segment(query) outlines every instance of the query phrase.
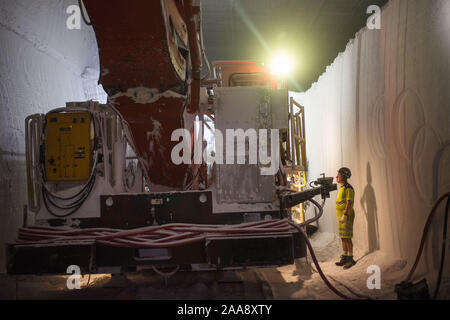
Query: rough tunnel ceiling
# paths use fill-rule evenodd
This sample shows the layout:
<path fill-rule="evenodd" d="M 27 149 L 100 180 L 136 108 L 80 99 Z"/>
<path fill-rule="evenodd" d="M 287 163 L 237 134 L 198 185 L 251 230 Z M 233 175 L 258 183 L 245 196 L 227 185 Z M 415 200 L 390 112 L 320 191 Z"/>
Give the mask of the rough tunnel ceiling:
<path fill-rule="evenodd" d="M 365 26 L 369 15 L 365 13 L 370 5 L 378 5 L 382 7 L 388 0 L 234 0 L 207 0 L 203 2 L 204 36 L 207 53 L 209 61 L 222 60 L 247 60 L 251 59 L 269 61 L 268 53 L 261 41 L 263 39 L 274 52 L 283 47 L 294 54 L 300 65 L 293 76 L 300 86 L 296 87 L 290 86 L 295 90 L 307 90 L 325 70 L 326 66 L 332 63 L 338 53 L 344 51 L 348 41 L 355 36 L 356 32 Z"/>

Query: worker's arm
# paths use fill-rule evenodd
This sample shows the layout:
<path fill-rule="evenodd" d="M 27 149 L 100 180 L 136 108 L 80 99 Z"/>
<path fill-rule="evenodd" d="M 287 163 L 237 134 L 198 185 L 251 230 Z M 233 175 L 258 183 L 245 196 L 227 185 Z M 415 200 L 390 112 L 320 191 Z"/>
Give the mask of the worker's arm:
<path fill-rule="evenodd" d="M 347 200 L 346 205 L 344 212 L 344 216 L 345 214 L 346 216 L 351 209 L 353 204 L 352 200 Z"/>
<path fill-rule="evenodd" d="M 341 219 L 339 222 L 343 224 L 345 224 L 347 221 L 348 217 L 348 213 L 352 207 L 352 200 L 347 200 L 345 209 Z"/>
<path fill-rule="evenodd" d="M 344 213 L 346 216 L 351 209 L 352 209 L 353 205 L 354 196 L 354 192 L 352 188 L 347 188 L 345 191 L 345 199 L 347 200 L 346 202 L 346 206 L 344 212 Z"/>

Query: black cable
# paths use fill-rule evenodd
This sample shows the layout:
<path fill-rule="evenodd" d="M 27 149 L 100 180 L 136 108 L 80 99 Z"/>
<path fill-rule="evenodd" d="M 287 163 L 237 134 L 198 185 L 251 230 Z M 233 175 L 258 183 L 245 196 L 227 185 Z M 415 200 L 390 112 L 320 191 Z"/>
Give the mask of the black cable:
<path fill-rule="evenodd" d="M 65 205 L 61 205 L 57 203 L 51 198 L 51 194 L 49 194 L 45 189 L 44 193 L 46 197 L 48 202 L 53 206 L 59 209 L 63 210 L 67 210 L 72 209 L 76 207 L 78 207 L 83 203 L 85 199 L 89 194 L 89 190 L 91 190 L 91 184 L 90 184 L 88 189 L 81 194 L 80 198 L 71 203 Z"/>
<path fill-rule="evenodd" d="M 51 193 L 44 187 L 45 190 L 47 194 L 51 196 L 55 199 L 66 201 L 74 199 L 78 197 L 82 194 L 88 189 L 89 185 L 94 177 L 95 172 L 93 172 L 90 177 L 87 184 L 75 194 L 73 196 L 67 197 L 63 197 L 55 195 Z"/>
<path fill-rule="evenodd" d="M 445 218 L 443 230 L 443 240 L 442 251 L 440 268 L 436 287 L 433 298 L 434 300 L 437 298 L 441 283 L 443 270 L 445 262 L 446 240 L 447 242 L 447 231 L 448 219 L 450 203 L 450 195 L 449 195 L 447 200 L 446 207 L 445 212 L 446 210 L 445 217 Z"/>
<path fill-rule="evenodd" d="M 84 7 L 82 1 L 83 0 L 78 0 L 80 10 L 82 18 L 86 25 L 91 26 L 92 24 L 92 22 L 88 22 L 84 13 Z"/>
<path fill-rule="evenodd" d="M 318 181 L 311 181 L 309 184 L 309 186 L 313 188 L 319 185 L 320 184 L 316 182 Z"/>
<path fill-rule="evenodd" d="M 91 273 L 89 273 L 88 281 L 86 287 L 89 287 L 90 282 L 91 278 Z"/>
<path fill-rule="evenodd" d="M 311 244 L 306 234 L 301 227 L 308 225 L 320 219 L 323 214 L 323 206 L 325 203 L 325 198 L 322 205 L 312 199 L 308 200 L 313 203 L 319 210 L 319 214 L 313 218 L 306 221 L 298 225 L 290 221 L 288 222 L 297 229 L 304 238 L 314 263 L 316 265 L 317 271 L 329 289 L 335 293 L 342 298 L 350 300 L 351 298 L 345 295 L 339 291 L 330 283 L 321 269 Z M 355 293 L 350 289 L 343 285 L 344 287 L 360 299 L 366 300 L 370 300 L 371 298 L 366 296 L 360 295 Z M 333 277 L 332 279 L 336 281 Z"/>
<path fill-rule="evenodd" d="M 43 196 L 44 204 L 48 212 L 53 216 L 59 218 L 65 218 L 73 214 L 80 209 L 80 208 L 84 203 L 87 199 L 95 183 L 95 178 L 90 182 L 88 183 L 89 187 L 83 194 L 81 198 L 76 201 L 76 204 L 74 203 L 67 205 L 69 206 L 63 207 L 55 204 L 52 200 L 48 198 L 48 194 L 47 190 L 43 187 L 42 188 L 42 192 Z M 61 210 L 65 210 L 74 209 L 69 212 L 65 214 L 56 214 L 50 207 L 48 202 L 54 206 L 55 207 Z M 95 177 L 95 174 L 92 176 Z"/>
<path fill-rule="evenodd" d="M 320 276 L 330 290 L 340 297 L 347 300 L 351 300 L 351 298 L 342 293 L 333 286 L 328 280 L 321 269 L 311 244 L 306 234 L 301 227 L 289 221 L 289 224 L 296 228 L 300 233 L 304 239 L 310 252 L 311 256 Z"/>
<path fill-rule="evenodd" d="M 319 209 L 319 214 L 312 218 L 298 225 L 301 227 L 308 225 L 318 220 L 322 217 L 323 213 L 323 204 L 322 207 L 319 203 L 312 199 L 307 200 L 311 202 Z"/>
<path fill-rule="evenodd" d="M 85 193 L 83 193 L 82 197 L 76 201 L 72 203 L 66 205 L 62 205 L 58 204 L 53 200 L 50 197 L 48 193 L 44 191 L 45 193 L 46 200 L 53 206 L 61 210 L 69 210 L 74 208 L 79 207 L 80 203 L 84 197 L 85 195 Z"/>
<path fill-rule="evenodd" d="M 75 194 L 69 197 L 64 197 L 53 194 L 46 186 L 44 180 L 42 186 L 42 195 L 44 204 L 48 212 L 53 216 L 59 218 L 64 218 L 70 216 L 80 209 L 87 199 L 95 184 L 96 168 L 99 154 L 95 153 L 95 157 L 91 174 L 87 183 Z M 78 111 L 89 112 L 94 123 L 94 144 L 93 149 L 96 150 L 99 148 L 99 142 L 97 136 L 97 129 L 95 123 L 96 119 L 94 114 L 88 110 L 77 110 Z M 45 170 L 44 165 L 45 161 L 41 158 L 40 165 L 41 176 L 44 177 Z M 63 214 L 58 214 L 53 211 L 51 207 L 65 211 L 70 210 L 70 212 Z M 67 110 L 61 108 L 50 111 L 48 114 L 55 113 L 66 112 Z M 66 204 L 58 204 L 56 200 L 63 201 L 75 200 Z M 43 131 L 45 132 L 47 123 L 44 123 Z M 40 147 L 45 149 L 45 143 Z M 40 153 L 44 155 L 44 152 Z M 71 111 L 76 111 L 74 110 L 68 110 Z"/>
<path fill-rule="evenodd" d="M 289 221 L 289 224 L 297 229 L 303 237 L 306 243 L 309 250 L 314 263 L 320 276 L 327 286 L 332 291 L 340 297 L 347 300 L 353 299 L 344 294 L 338 290 L 330 283 L 325 275 L 321 269 L 311 244 L 305 232 L 301 227 L 311 223 L 319 219 L 323 214 L 323 207 L 319 203 L 312 199 L 308 199 L 319 209 L 319 214 L 318 216 L 307 221 L 299 225 L 297 225 L 291 221 Z"/>
<path fill-rule="evenodd" d="M 371 297 L 359 294 L 343 283 L 337 280 L 333 277 L 331 276 L 327 276 L 335 282 L 341 285 L 342 286 L 348 291 L 352 294 L 361 299 L 371 300 L 372 299 Z"/>
<path fill-rule="evenodd" d="M 333 277 L 329 275 L 328 276 L 328 277 L 345 288 L 348 291 L 352 294 L 359 298 L 363 298 L 368 300 L 372 299 L 371 297 L 359 294 L 354 291 L 343 283 L 337 280 Z M 318 273 L 317 269 L 316 271 L 309 263 L 306 255 L 306 261 L 312 272 Z"/>
<path fill-rule="evenodd" d="M 44 187 L 42 188 L 43 200 L 44 204 L 48 212 L 53 216 L 59 218 L 64 218 L 69 216 L 76 212 L 79 208 L 77 208 L 66 214 L 62 215 L 58 215 L 53 212 L 50 208 L 47 202 L 47 200 Z"/>
<path fill-rule="evenodd" d="M 90 194 L 89 193 L 92 188 L 93 181 L 95 177 L 96 172 L 95 167 L 88 181 L 84 187 L 78 192 L 73 196 L 66 198 L 61 197 L 54 195 L 51 193 L 44 187 L 45 193 L 48 197 L 49 200 L 51 204 L 58 208 L 63 209 L 70 209 L 76 206 L 76 204 L 80 202 L 86 194 Z M 80 196 L 80 198 L 69 204 L 65 206 L 61 207 L 49 197 L 51 197 L 55 199 L 66 201 L 74 199 Z"/>

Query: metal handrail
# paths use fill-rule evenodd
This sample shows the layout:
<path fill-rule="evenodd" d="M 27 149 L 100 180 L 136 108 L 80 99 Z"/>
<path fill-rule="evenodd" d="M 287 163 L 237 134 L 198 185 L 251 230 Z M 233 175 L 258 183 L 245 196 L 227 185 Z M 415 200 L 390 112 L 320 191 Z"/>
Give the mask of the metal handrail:
<path fill-rule="evenodd" d="M 40 194 L 37 185 L 39 183 L 37 179 L 39 173 L 35 170 L 39 170 L 40 147 L 42 127 L 42 114 L 35 114 L 27 117 L 25 120 L 25 132 L 26 154 L 27 192 L 28 190 L 28 209 L 33 212 L 38 212 L 40 209 Z"/>
<path fill-rule="evenodd" d="M 304 170 L 306 170 L 307 163 L 306 162 L 306 143 L 305 120 L 304 107 L 298 104 L 291 96 L 289 106 L 289 118 L 290 136 L 288 140 L 288 145 L 287 149 L 288 153 L 288 157 L 291 161 L 293 167 L 300 167 Z M 294 105 L 298 107 L 300 111 L 294 114 Z"/>

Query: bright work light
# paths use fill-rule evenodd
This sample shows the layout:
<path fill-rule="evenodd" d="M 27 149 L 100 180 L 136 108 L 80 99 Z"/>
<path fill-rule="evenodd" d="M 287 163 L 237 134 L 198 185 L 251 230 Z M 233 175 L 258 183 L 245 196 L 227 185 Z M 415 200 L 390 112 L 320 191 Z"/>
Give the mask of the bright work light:
<path fill-rule="evenodd" d="M 293 61 L 289 55 L 285 54 L 280 54 L 273 58 L 271 65 L 271 72 L 276 75 L 281 76 L 286 76 L 292 71 L 293 67 Z"/>

